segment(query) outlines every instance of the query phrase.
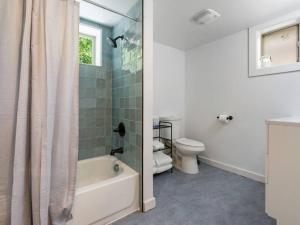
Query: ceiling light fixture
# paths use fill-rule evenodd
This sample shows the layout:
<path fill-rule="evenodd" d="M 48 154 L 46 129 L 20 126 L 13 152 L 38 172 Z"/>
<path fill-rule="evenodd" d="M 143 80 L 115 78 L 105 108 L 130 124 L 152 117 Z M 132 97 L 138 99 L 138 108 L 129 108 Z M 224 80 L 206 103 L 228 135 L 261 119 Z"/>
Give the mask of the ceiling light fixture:
<path fill-rule="evenodd" d="M 191 19 L 191 20 L 194 24 L 201 25 L 211 24 L 212 23 L 219 19 L 221 15 L 219 13 L 212 9 L 204 9 L 194 15 Z"/>

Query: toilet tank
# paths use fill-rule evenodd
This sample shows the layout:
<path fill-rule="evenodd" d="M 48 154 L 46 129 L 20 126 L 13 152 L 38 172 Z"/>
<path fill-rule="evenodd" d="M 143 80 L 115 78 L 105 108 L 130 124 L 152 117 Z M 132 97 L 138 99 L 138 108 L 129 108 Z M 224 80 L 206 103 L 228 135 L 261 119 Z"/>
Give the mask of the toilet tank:
<path fill-rule="evenodd" d="M 180 138 L 181 119 L 180 117 L 174 116 L 162 116 L 161 118 L 160 116 L 160 121 L 168 122 L 172 123 L 172 136 L 173 140 Z M 169 129 L 162 129 L 161 131 L 162 137 L 169 138 L 170 140 L 171 136 L 171 130 Z"/>

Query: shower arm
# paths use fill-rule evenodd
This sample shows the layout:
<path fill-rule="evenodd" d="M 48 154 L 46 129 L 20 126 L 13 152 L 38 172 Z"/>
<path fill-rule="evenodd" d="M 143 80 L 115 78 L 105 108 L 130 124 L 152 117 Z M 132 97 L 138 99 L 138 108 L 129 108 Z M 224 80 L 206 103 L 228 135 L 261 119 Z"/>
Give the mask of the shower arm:
<path fill-rule="evenodd" d="M 125 39 L 126 40 L 124 36 L 125 35 L 121 35 L 117 37 L 116 36 L 115 41 L 117 41 L 119 39 L 124 40 Z"/>

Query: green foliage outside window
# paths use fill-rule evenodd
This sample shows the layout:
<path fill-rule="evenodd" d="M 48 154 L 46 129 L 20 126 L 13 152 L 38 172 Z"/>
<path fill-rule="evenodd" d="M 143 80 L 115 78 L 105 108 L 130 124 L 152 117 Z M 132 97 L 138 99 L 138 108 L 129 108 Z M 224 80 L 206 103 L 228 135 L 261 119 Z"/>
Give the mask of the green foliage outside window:
<path fill-rule="evenodd" d="M 80 63 L 83 64 L 92 64 L 93 62 L 93 40 L 91 38 L 80 36 L 79 41 L 79 53 Z"/>

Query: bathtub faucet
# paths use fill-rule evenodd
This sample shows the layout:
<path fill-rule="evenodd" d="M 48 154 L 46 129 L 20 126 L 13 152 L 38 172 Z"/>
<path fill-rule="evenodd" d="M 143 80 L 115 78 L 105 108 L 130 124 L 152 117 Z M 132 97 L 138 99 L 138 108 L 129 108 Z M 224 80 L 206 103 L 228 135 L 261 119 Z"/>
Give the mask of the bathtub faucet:
<path fill-rule="evenodd" d="M 112 148 L 110 155 L 113 155 L 111 156 L 115 155 L 115 153 L 123 154 L 124 152 L 124 151 L 123 147 L 119 147 L 121 148 L 113 149 Z"/>

